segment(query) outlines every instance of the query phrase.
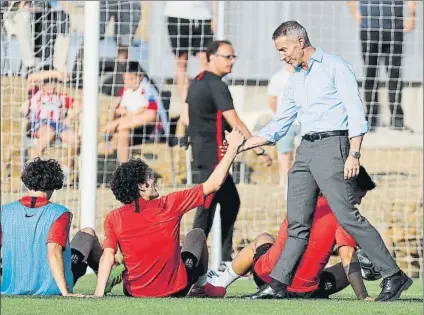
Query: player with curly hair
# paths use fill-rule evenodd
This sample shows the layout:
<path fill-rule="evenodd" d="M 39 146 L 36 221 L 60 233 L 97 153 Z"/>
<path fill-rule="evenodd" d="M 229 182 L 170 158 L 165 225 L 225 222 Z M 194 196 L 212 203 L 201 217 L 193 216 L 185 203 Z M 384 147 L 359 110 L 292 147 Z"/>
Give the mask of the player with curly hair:
<path fill-rule="evenodd" d="M 100 297 L 104 295 L 104 291 L 113 263 L 113 258 L 119 246 L 123 256 L 126 269 L 123 273 L 124 291 L 126 295 L 137 297 L 177 297 L 186 296 L 193 284 L 204 285 L 206 281 L 208 254 L 205 235 L 202 229 L 196 228 L 190 231 L 186 236 L 182 248 L 180 248 L 180 222 L 184 214 L 197 207 L 203 205 L 207 196 L 217 191 L 223 184 L 239 147 L 243 142 L 244 138 L 236 126 L 231 133 L 227 134 L 227 140 L 229 144 L 226 154 L 210 176 L 204 183 L 191 188 L 159 197 L 153 172 L 146 163 L 141 160 L 130 160 L 124 163 L 115 171 L 111 184 L 111 188 L 116 198 L 125 205 L 110 212 L 104 221 L 104 231 L 105 235 L 104 250 L 100 263 L 96 289 L 94 295 Z"/>
<path fill-rule="evenodd" d="M 64 174 L 58 162 L 52 159 L 46 160 L 37 158 L 27 164 L 21 176 L 22 181 L 28 189 L 28 195 L 14 202 L 1 206 L 0 246 L 2 250 L 2 270 L 1 295 L 54 295 L 73 296 L 72 291 L 75 282 L 84 275 L 88 266 L 97 271 L 102 252 L 102 248 L 93 229 L 85 228 L 79 231 L 69 244 L 69 231 L 72 218 L 71 212 L 64 206 L 49 201 L 54 191 L 62 188 L 64 180 Z"/>

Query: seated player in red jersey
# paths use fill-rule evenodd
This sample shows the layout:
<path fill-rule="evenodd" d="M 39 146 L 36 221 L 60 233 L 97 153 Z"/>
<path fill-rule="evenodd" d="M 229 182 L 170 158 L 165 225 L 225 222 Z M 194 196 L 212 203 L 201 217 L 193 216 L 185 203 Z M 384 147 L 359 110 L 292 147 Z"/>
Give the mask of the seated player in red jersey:
<path fill-rule="evenodd" d="M 208 256 L 205 233 L 200 229 L 193 229 L 187 235 L 181 249 L 180 246 L 180 221 L 185 213 L 203 204 L 207 196 L 217 191 L 223 183 L 240 146 L 244 139 L 236 126 L 231 133 L 226 135 L 229 146 L 227 152 L 208 179 L 203 183 L 192 188 L 176 192 L 160 197 L 156 189 L 156 182 L 152 171 L 147 164 L 140 160 L 131 160 L 120 165 L 112 177 L 111 188 L 116 198 L 125 205 L 109 213 L 105 220 L 104 227 L 105 234 L 104 249 L 100 264 L 97 283 L 94 296 L 103 296 L 105 286 L 111 270 L 115 253 L 119 245 L 126 269 L 123 273 L 124 294 L 135 297 L 179 297 L 187 295 L 191 287 L 195 283 L 202 287 L 206 282 Z"/>
<path fill-rule="evenodd" d="M 369 299 L 367 292 L 362 279 L 361 269 L 356 252 L 356 241 L 340 227 L 324 196 L 321 195 L 318 199 L 313 221 L 309 243 L 305 253 L 302 258 L 291 285 L 288 289 L 289 297 L 314 298 L 327 298 L 331 295 L 342 290 L 351 284 L 358 299 Z M 223 273 L 219 275 L 210 270 L 207 284 L 203 287 L 196 287 L 192 289 L 199 295 L 214 297 L 225 297 L 227 287 L 238 278 L 252 270 L 255 282 L 259 287 L 270 282 L 270 274 L 284 247 L 288 236 L 288 224 L 286 218 L 281 226 L 276 240 L 267 233 L 263 233 L 241 251 Z M 360 173 L 357 178 L 357 193 L 355 197 L 359 205 L 367 192 L 375 188 L 375 184 L 361 165 Z M 325 269 L 333 249 L 336 244 L 342 262 Z"/>

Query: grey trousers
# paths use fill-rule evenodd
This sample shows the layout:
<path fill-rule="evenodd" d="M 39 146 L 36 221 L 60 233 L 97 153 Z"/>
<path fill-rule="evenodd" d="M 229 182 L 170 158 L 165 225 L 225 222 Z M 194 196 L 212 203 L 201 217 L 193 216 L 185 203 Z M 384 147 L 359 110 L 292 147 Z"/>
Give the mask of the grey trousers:
<path fill-rule="evenodd" d="M 290 285 L 299 263 L 307 246 L 319 189 L 323 192 L 340 225 L 351 235 L 367 254 L 378 270 L 382 273 L 383 277 L 391 276 L 400 270 L 390 254 L 377 230 L 359 212 L 355 207 L 355 180 L 344 180 L 344 163 L 349 153 L 349 139 L 345 136 L 335 136 L 312 142 L 303 140 L 297 150 L 295 162 L 289 173 L 288 194 L 288 238 L 285 246 L 279 258 L 270 275 L 274 279 L 282 283 Z"/>

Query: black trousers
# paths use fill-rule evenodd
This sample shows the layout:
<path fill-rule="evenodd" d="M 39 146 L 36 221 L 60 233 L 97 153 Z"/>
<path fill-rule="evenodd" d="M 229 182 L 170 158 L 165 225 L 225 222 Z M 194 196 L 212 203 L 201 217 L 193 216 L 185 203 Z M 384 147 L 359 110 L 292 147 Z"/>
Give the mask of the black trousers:
<path fill-rule="evenodd" d="M 381 59 L 383 57 L 385 66 L 389 79 L 388 85 L 391 116 L 391 126 L 397 128 L 402 128 L 404 124 L 404 114 L 401 106 L 402 92 L 402 83 L 401 72 L 403 45 L 403 30 L 385 30 L 375 31 L 363 30 L 360 35 L 361 39 L 362 55 L 364 63 L 364 71 L 365 79 L 363 87 L 365 91 L 365 102 L 367 110 L 367 119 L 371 129 L 376 127 L 378 123 L 379 111 L 377 70 Z"/>
<path fill-rule="evenodd" d="M 212 226 L 217 203 L 219 203 L 221 208 L 220 212 L 221 218 L 222 252 L 222 261 L 231 261 L 233 231 L 235 222 L 240 208 L 240 198 L 235 184 L 231 175 L 228 175 L 220 190 L 216 192 L 208 209 L 204 207 L 199 207 L 196 212 L 193 228 L 201 228 L 205 233 L 207 238 Z M 213 168 L 205 168 L 199 167 L 200 182 L 205 182 L 213 171 Z"/>

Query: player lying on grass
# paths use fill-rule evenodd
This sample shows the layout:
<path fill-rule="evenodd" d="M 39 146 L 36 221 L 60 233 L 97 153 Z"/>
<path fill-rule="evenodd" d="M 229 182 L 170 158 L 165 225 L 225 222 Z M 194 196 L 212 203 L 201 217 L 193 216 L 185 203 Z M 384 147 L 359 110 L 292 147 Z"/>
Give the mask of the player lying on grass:
<path fill-rule="evenodd" d="M 85 274 L 88 265 L 97 272 L 102 252 L 102 248 L 93 229 L 87 228 L 79 230 L 69 245 L 69 232 L 72 216 L 71 212 L 64 206 L 49 201 L 54 191 L 63 188 L 64 174 L 58 162 L 52 159 L 44 160 L 37 158 L 26 165 L 21 177 L 22 181 L 29 190 L 28 195 L 14 202 L 1 206 L 1 215 L 0 245 L 2 250 L 2 270 L 1 295 L 54 295 L 73 296 L 72 291 L 74 285 L 79 278 Z"/>
<path fill-rule="evenodd" d="M 289 297 L 314 298 L 327 298 L 331 295 L 342 290 L 351 284 L 358 299 L 369 299 L 361 274 L 361 268 L 355 251 L 356 245 L 354 239 L 343 230 L 338 223 L 325 198 L 321 195 L 318 199 L 308 246 L 295 275 L 293 282 L 288 289 Z M 276 240 L 270 235 L 266 233 L 260 235 L 239 253 L 223 273 L 219 275 L 210 270 L 207 284 L 203 287 L 196 286 L 193 290 L 193 294 L 215 297 L 225 297 L 227 287 L 238 278 L 252 270 L 255 283 L 259 287 L 270 282 L 270 273 L 285 245 L 288 235 L 288 224 L 286 219 L 281 226 Z M 357 180 L 357 188 L 356 201 L 359 205 L 367 192 L 375 188 L 375 184 L 365 170 L 362 166 Z M 341 260 L 340 264 L 324 269 L 336 243 Z"/>
<path fill-rule="evenodd" d="M 126 269 L 123 273 L 124 293 L 129 296 L 140 297 L 179 297 L 187 295 L 191 287 L 195 283 L 202 287 L 206 282 L 208 256 L 205 233 L 200 229 L 193 229 L 187 235 L 181 249 L 180 246 L 180 221 L 185 213 L 203 204 L 207 196 L 217 191 L 223 183 L 240 146 L 244 139 L 236 126 L 231 133 L 226 135 L 229 144 L 226 154 L 210 176 L 205 182 L 192 188 L 176 192 L 160 197 L 156 188 L 156 181 L 152 170 L 142 160 L 131 160 L 122 164 L 114 173 L 111 183 L 111 188 L 116 198 L 125 205 L 109 213 L 105 220 L 104 227 L 105 238 L 104 245 L 104 252 L 101 259 L 96 287 L 94 295 L 100 297 L 104 295 L 104 289 L 113 264 L 113 259 L 118 246 L 122 253 Z"/>

